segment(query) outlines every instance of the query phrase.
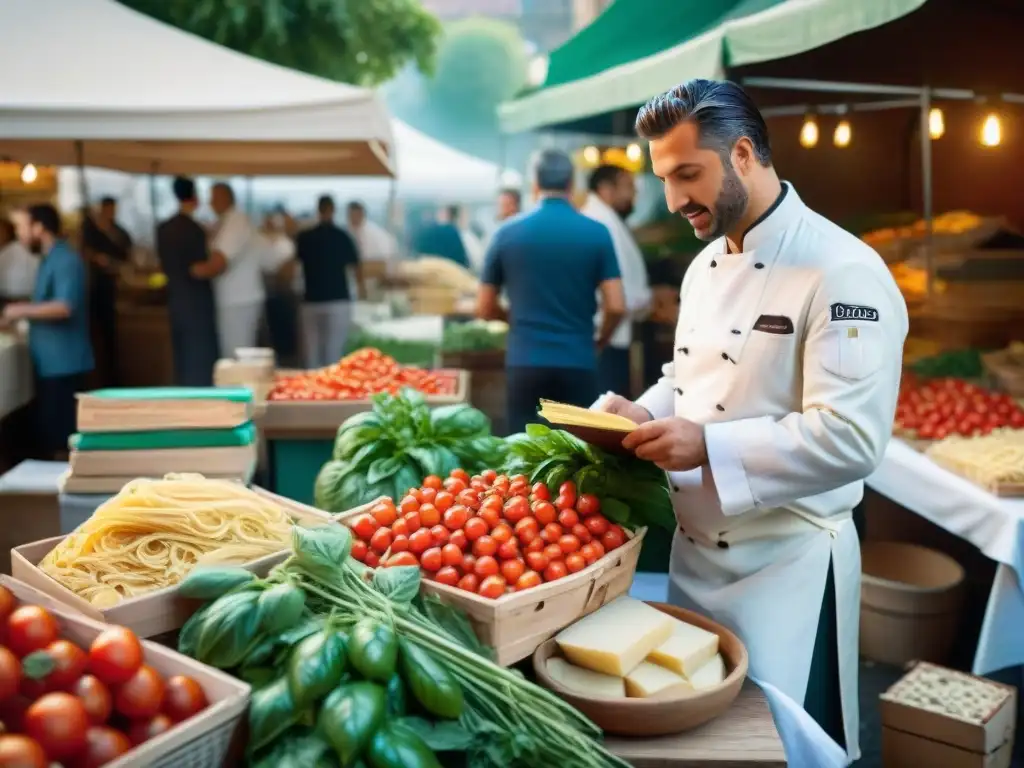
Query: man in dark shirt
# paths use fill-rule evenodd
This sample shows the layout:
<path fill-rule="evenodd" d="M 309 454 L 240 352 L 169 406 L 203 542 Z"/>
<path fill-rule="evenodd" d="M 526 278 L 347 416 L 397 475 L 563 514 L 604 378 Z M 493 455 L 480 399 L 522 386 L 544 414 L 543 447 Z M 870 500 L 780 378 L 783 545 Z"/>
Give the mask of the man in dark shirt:
<path fill-rule="evenodd" d="M 214 367 L 219 357 L 215 302 L 211 280 L 193 277 L 192 266 L 207 262 L 208 256 L 206 232 L 192 217 L 198 206 L 195 184 L 191 179 L 181 177 L 174 179 L 173 190 L 180 209 L 176 215 L 159 225 L 157 233 L 157 251 L 166 278 L 176 384 L 180 386 L 212 386 Z"/>
<path fill-rule="evenodd" d="M 607 227 L 577 212 L 569 201 L 574 170 L 570 158 L 558 150 L 543 151 L 536 168 L 535 194 L 543 199 L 535 210 L 509 219 L 495 233 L 486 256 L 478 302 L 478 315 L 485 319 L 504 319 L 506 314 L 499 304 L 499 295 L 503 288 L 507 292 L 509 329 L 506 355 L 509 427 L 512 432 L 521 431 L 527 423 L 539 421 L 536 412 L 539 399 L 550 399 L 587 408 L 598 398 L 597 352 L 606 345 L 625 314 L 623 291 L 612 239 Z M 600 293 L 602 320 L 595 339 L 594 321 Z"/>
<path fill-rule="evenodd" d="M 118 379 L 116 290 L 117 276 L 121 268 L 129 262 L 133 245 L 130 234 L 117 223 L 117 200 L 112 197 L 103 197 L 97 212 L 85 218 L 82 225 L 82 243 L 83 253 L 90 266 L 90 290 L 89 301 L 94 332 L 99 343 L 103 363 L 101 370 L 106 384 L 115 385 Z"/>
<path fill-rule="evenodd" d="M 319 222 L 316 226 L 299 234 L 296 240 L 296 260 L 302 264 L 305 287 L 304 299 L 300 310 L 303 335 L 305 364 L 307 368 L 319 368 L 335 363 L 343 356 L 352 321 L 353 310 L 348 272 L 352 271 L 357 281 L 360 299 L 366 295 L 358 250 L 351 236 L 334 223 L 335 205 L 332 197 L 324 195 L 318 201 Z"/>

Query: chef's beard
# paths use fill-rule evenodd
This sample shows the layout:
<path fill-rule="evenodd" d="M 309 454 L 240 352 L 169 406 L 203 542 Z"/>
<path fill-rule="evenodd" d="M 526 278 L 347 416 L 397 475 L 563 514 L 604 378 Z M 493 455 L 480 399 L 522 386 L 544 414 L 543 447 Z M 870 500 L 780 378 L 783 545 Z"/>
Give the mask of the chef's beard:
<path fill-rule="evenodd" d="M 724 235 L 735 228 L 742 219 L 749 203 L 749 195 L 728 157 L 723 159 L 723 179 L 720 191 L 713 207 L 710 211 L 712 219 L 710 228 L 704 233 L 695 231 L 696 237 L 708 243 Z M 697 212 L 703 206 L 688 206 L 680 211 L 683 216 Z"/>
<path fill-rule="evenodd" d="M 625 220 L 629 218 L 634 211 L 634 205 L 631 203 L 627 203 L 617 207 L 616 210 L 621 219 Z"/>

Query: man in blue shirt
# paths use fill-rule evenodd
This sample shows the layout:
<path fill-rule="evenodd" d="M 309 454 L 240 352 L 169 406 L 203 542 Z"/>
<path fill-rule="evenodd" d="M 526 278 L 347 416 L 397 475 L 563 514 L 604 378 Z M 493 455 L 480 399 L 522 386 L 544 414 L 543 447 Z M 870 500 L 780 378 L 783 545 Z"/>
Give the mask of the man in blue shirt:
<path fill-rule="evenodd" d="M 31 302 L 13 303 L 4 308 L 3 318 L 9 322 L 25 319 L 30 323 L 29 347 L 36 374 L 36 406 L 40 419 L 39 432 L 43 451 L 52 457 L 66 454 L 68 438 L 76 429 L 76 393 L 85 388 L 87 374 L 94 369 L 93 352 L 89 336 L 86 269 L 84 263 L 60 236 L 61 224 L 58 212 L 51 204 L 40 204 L 29 208 L 32 249 L 43 254 Z"/>
<path fill-rule="evenodd" d="M 435 256 L 448 259 L 461 266 L 468 268 L 470 264 L 463 240 L 458 228 L 459 210 L 457 206 L 450 206 L 442 212 L 437 221 L 423 230 L 416 239 L 416 252 L 422 256 Z"/>
<path fill-rule="evenodd" d="M 487 319 L 507 319 L 498 299 L 502 289 L 507 293 L 509 330 L 506 355 L 509 430 L 516 433 L 539 418 L 536 413 L 539 399 L 549 399 L 584 407 L 590 406 L 598 396 L 597 353 L 605 347 L 625 314 L 624 295 L 612 239 L 607 227 L 577 212 L 569 202 L 574 170 L 570 159 L 562 151 L 548 150 L 540 154 L 533 191 L 542 201 L 534 211 L 508 219 L 495 233 L 486 256 L 478 302 L 478 316 Z M 598 310 L 597 294 L 601 296 L 602 317 L 596 340 L 593 319 Z"/>

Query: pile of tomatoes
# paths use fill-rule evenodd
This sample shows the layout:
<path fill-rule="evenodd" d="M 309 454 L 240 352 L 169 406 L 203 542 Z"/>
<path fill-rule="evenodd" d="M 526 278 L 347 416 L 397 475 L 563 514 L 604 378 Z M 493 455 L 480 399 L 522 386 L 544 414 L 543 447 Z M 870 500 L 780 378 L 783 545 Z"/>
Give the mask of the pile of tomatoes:
<path fill-rule="evenodd" d="M 455 469 L 447 479 L 428 475 L 421 488 L 413 488 L 397 505 L 390 499 L 383 500 L 349 523 L 358 539 L 353 543 L 352 556 L 369 566 L 419 565 L 427 579 L 495 599 L 511 591 L 520 591 L 579 572 L 627 541 L 624 530 L 601 515 L 601 502 L 595 495 L 578 495 L 573 482 L 563 482 L 554 501 L 545 483 L 530 484 L 525 476 L 507 477 L 489 469 L 471 478 L 463 469 Z"/>
<path fill-rule="evenodd" d="M 433 372 L 414 367 L 401 366 L 392 358 L 373 348 L 364 348 L 348 355 L 335 364 L 321 369 L 306 371 L 294 376 L 278 378 L 268 397 L 272 400 L 307 401 L 363 400 L 377 393 L 397 394 L 402 388 L 412 388 L 429 395 L 454 394 L 457 387 L 457 373 L 453 371 L 441 371 Z"/>
<path fill-rule="evenodd" d="M 136 745 L 158 735 L 208 706 L 205 692 L 194 679 L 175 675 L 166 680 L 145 662 L 143 648 L 135 634 L 123 627 L 109 627 L 96 637 L 87 650 L 59 636 L 59 624 L 45 608 L 26 604 L 18 606 L 12 593 L 0 585 L 0 767 L 49 768 L 58 763 L 65 768 L 96 768 L 116 759 Z"/>
<path fill-rule="evenodd" d="M 922 440 L 940 440 L 950 435 L 972 436 L 989 434 L 995 429 L 1005 427 L 1024 429 L 1024 413 L 1011 396 L 991 391 L 959 379 L 943 378 L 920 381 L 909 378 L 902 383 L 896 410 L 895 425 L 897 431 L 906 432 Z"/>

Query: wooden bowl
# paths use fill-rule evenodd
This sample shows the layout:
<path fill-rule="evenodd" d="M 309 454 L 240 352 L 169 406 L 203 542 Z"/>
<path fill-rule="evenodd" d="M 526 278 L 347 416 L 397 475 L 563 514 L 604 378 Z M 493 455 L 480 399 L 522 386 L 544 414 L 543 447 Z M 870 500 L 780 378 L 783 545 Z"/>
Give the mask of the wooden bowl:
<path fill-rule="evenodd" d="M 555 639 L 550 639 L 537 648 L 533 656 L 533 665 L 538 681 L 583 713 L 607 733 L 625 736 L 660 736 L 682 732 L 698 727 L 725 712 L 739 693 L 747 673 L 749 660 L 746 648 L 735 634 L 723 626 L 699 614 L 663 603 L 651 603 L 653 607 L 678 619 L 719 635 L 719 651 L 723 657 L 728 673 L 721 685 L 685 696 L 666 698 L 634 698 L 618 699 L 582 696 L 565 688 L 548 674 L 546 665 L 549 658 L 561 655 Z"/>

